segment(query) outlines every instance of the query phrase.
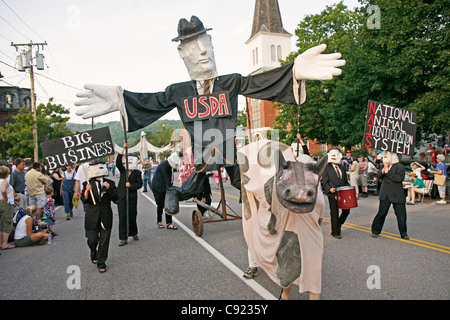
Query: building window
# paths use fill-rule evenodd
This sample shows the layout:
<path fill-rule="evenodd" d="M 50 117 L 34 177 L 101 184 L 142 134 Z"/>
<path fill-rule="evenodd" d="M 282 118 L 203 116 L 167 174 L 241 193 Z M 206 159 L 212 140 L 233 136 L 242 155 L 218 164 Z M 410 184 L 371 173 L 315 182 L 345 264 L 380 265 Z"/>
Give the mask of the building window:
<path fill-rule="evenodd" d="M 23 99 L 23 104 L 27 109 L 31 109 L 31 98 L 29 97 L 27 97 Z"/>
<path fill-rule="evenodd" d="M 258 48 L 255 48 L 255 59 L 257 65 L 258 63 Z"/>
<path fill-rule="evenodd" d="M 261 127 L 261 117 L 260 104 L 260 100 L 253 99 L 252 102 L 253 111 L 252 124 L 252 129 L 256 129 Z"/>
<path fill-rule="evenodd" d="M 271 45 L 271 59 L 272 61 L 276 61 L 276 57 L 275 46 L 273 45 Z"/>
<path fill-rule="evenodd" d="M 4 96 L 5 108 L 12 108 L 13 104 L 12 106 L 12 94 L 9 92 L 7 92 Z"/>
<path fill-rule="evenodd" d="M 278 45 L 277 48 L 277 54 L 278 60 L 281 60 L 283 58 L 282 55 L 282 49 L 280 45 Z"/>

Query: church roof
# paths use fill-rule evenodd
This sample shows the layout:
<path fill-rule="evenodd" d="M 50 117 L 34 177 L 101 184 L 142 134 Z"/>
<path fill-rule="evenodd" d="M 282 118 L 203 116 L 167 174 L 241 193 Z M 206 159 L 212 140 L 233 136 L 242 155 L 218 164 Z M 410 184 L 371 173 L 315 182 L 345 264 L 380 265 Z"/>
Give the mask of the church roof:
<path fill-rule="evenodd" d="M 260 32 L 266 32 L 280 34 L 290 34 L 283 27 L 281 16 L 279 8 L 278 0 L 255 0 L 255 6 L 253 23 L 252 32 L 250 38 L 254 37 L 254 36 Z"/>

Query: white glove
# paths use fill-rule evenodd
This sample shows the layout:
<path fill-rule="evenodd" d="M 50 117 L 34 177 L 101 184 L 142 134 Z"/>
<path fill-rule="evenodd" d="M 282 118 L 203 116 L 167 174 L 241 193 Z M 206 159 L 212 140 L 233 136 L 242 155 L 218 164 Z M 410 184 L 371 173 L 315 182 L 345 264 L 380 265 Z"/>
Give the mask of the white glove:
<path fill-rule="evenodd" d="M 331 80 L 334 76 L 338 76 L 342 74 L 342 70 L 337 68 L 346 64 L 345 60 L 340 59 L 342 55 L 340 53 L 324 54 L 320 54 L 327 48 L 326 44 L 322 44 L 315 47 L 308 49 L 296 58 L 294 64 L 294 76 L 296 80 Z"/>
<path fill-rule="evenodd" d="M 83 87 L 89 91 L 77 93 L 77 98 L 86 98 L 75 102 L 75 106 L 87 106 L 87 107 L 77 110 L 76 114 L 84 119 L 100 116 L 116 111 L 122 110 L 124 104 L 123 97 L 123 89 L 119 86 L 109 86 L 93 84 L 87 84 Z"/>

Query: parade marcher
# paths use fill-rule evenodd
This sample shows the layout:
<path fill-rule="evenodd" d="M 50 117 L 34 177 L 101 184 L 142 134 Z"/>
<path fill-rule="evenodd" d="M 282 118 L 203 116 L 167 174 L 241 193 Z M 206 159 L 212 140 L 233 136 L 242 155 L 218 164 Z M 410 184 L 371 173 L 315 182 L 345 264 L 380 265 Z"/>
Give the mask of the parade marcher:
<path fill-rule="evenodd" d="M 141 172 L 138 167 L 139 161 L 138 157 L 134 154 L 128 155 L 128 180 L 127 177 L 127 170 L 123 163 L 123 152 L 128 147 L 128 143 L 124 143 L 122 151 L 117 155 L 116 162 L 116 166 L 120 173 L 120 179 L 117 187 L 119 198 L 117 202 L 119 218 L 119 246 L 126 245 L 128 237 L 133 237 L 134 240 L 139 240 L 137 224 L 137 191 L 141 188 L 143 183 L 142 181 Z M 127 219 L 127 204 L 128 206 L 128 222 Z M 128 188 L 128 201 L 126 196 L 127 192 Z"/>
<path fill-rule="evenodd" d="M 66 215 L 66 220 L 70 220 L 71 217 L 73 217 L 73 200 L 75 184 L 76 183 L 75 178 L 76 172 L 72 169 L 72 165 L 66 166 L 66 171 L 62 173 L 62 180 L 60 188 L 60 194 L 63 198 L 64 208 Z"/>
<path fill-rule="evenodd" d="M 338 148 L 331 148 L 328 152 L 328 163 L 322 176 L 322 182 L 324 189 L 324 193 L 328 196 L 330 211 L 332 236 L 337 239 L 341 239 L 341 225 L 344 224 L 347 218 L 350 213 L 350 209 L 342 209 L 341 215 L 339 215 L 339 210 L 336 198 L 336 188 L 344 186 L 350 186 L 347 177 L 347 172 L 341 164 L 342 155 Z"/>
<path fill-rule="evenodd" d="M 151 172 L 152 168 L 150 160 L 147 158 L 145 159 L 144 160 L 142 169 L 143 171 L 143 188 L 142 192 L 147 192 L 147 188 L 150 189 L 151 189 Z"/>
<path fill-rule="evenodd" d="M 89 166 L 89 181 L 84 182 L 81 196 L 81 200 L 85 203 L 85 234 L 87 239 L 87 243 L 90 250 L 90 256 L 92 263 L 96 264 L 99 272 L 102 273 L 106 272 L 106 261 L 108 257 L 109 245 L 113 221 L 113 214 L 111 206 L 111 202 L 118 200 L 117 189 L 113 181 L 105 178 L 108 174 L 108 170 L 104 162 L 98 161 L 92 161 Z"/>
<path fill-rule="evenodd" d="M 377 178 L 382 182 L 379 195 L 379 207 L 378 212 L 372 223 L 372 237 L 377 238 L 381 232 L 391 204 L 393 205 L 394 211 L 397 219 L 399 231 L 402 239 L 409 239 L 407 232 L 407 214 L 405 205 L 406 201 L 402 182 L 403 182 L 405 175 L 405 167 L 400 163 L 396 153 L 384 152 L 383 155 L 383 169 L 378 171 Z"/>
<path fill-rule="evenodd" d="M 154 176 L 152 180 L 152 189 L 157 207 L 157 218 L 158 228 L 163 229 L 162 216 L 164 209 L 166 190 L 173 185 L 174 172 L 179 164 L 180 166 L 182 162 L 181 160 L 183 156 L 182 153 L 174 152 L 168 159 L 160 163 L 157 168 Z M 172 216 L 168 214 L 165 214 L 165 218 L 167 226 L 167 229 L 174 230 L 178 228 L 172 224 Z"/>

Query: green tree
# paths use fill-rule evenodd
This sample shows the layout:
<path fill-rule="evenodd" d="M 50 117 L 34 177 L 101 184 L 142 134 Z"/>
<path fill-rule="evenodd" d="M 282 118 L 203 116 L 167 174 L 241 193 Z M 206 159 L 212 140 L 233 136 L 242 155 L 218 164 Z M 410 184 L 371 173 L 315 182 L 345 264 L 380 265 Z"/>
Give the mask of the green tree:
<path fill-rule="evenodd" d="M 158 130 L 154 131 L 145 131 L 147 139 L 150 143 L 156 147 L 160 148 L 165 146 L 172 142 L 171 141 L 172 133 L 174 132 L 175 128 L 171 126 L 165 125 L 164 123 L 160 122 L 159 122 L 158 126 Z M 161 159 L 166 158 L 170 155 L 171 151 L 166 151 L 160 155 Z M 151 157 L 155 158 L 156 155 L 154 153 L 150 153 Z"/>
<path fill-rule="evenodd" d="M 33 112 L 24 107 L 20 109 L 18 113 L 13 117 L 13 121 L 0 130 L 1 137 L 2 141 L 8 143 L 11 147 L 7 150 L 7 154 L 14 157 L 33 157 L 34 150 L 33 139 Z M 36 109 L 37 119 L 37 124 L 38 146 L 41 142 L 67 136 L 73 133 L 65 126 L 70 117 L 63 116 L 71 112 L 59 104 L 53 104 L 52 97 L 46 105 L 42 104 L 38 105 Z M 42 158 L 42 153 L 39 146 L 39 157 Z"/>
<path fill-rule="evenodd" d="M 402 1 L 398 0 L 379 0 L 375 1 L 359 0 L 363 5 L 358 11 L 361 18 L 356 38 L 346 46 L 342 52 L 347 62 L 334 93 L 337 109 L 336 116 L 331 123 L 335 126 L 342 126 L 342 121 L 338 118 L 344 118 L 353 132 L 344 132 L 343 139 L 352 145 L 362 141 L 368 99 L 417 112 L 417 142 L 433 133 L 444 133 L 450 128 L 449 87 L 449 27 L 450 9 L 446 0 L 425 1 L 421 0 Z M 376 5 L 380 10 L 380 28 L 367 28 L 368 9 L 369 5 Z"/>
<path fill-rule="evenodd" d="M 286 63 L 292 61 L 301 53 L 312 47 L 324 43 L 328 45 L 325 53 L 342 52 L 343 48 L 349 40 L 354 38 L 357 30 L 357 15 L 354 11 L 349 10 L 342 2 L 331 6 L 327 6 L 325 10 L 318 14 L 310 15 L 306 16 L 300 23 L 295 33 L 298 38 L 297 45 L 298 51 L 293 53 L 282 63 Z M 300 122 L 299 129 L 302 136 L 311 139 L 316 139 L 321 143 L 341 144 L 339 132 L 343 128 L 334 126 L 332 122 L 336 107 L 333 93 L 340 78 L 338 77 L 330 81 L 306 81 L 307 95 L 306 101 L 300 108 Z M 275 128 L 280 130 L 280 140 L 288 144 L 292 143 L 296 136 L 297 131 L 298 105 L 286 105 L 276 104 L 280 111 Z M 289 125 L 291 130 L 287 132 Z"/>

